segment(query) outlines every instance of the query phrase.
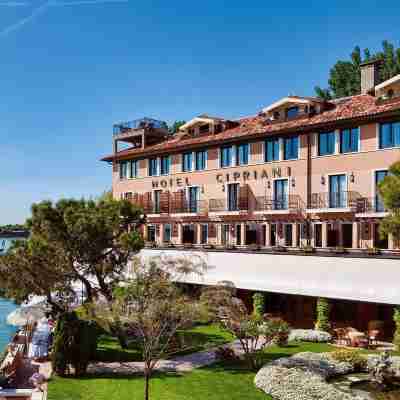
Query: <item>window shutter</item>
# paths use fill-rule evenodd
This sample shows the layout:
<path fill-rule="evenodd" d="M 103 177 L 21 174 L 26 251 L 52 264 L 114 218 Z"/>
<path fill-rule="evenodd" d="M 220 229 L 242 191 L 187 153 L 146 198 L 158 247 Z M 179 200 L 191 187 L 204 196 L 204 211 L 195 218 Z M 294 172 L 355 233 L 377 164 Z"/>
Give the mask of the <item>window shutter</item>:
<path fill-rule="evenodd" d="M 253 142 L 250 147 L 250 151 L 251 155 L 257 155 L 262 154 L 262 142 Z"/>
<path fill-rule="evenodd" d="M 170 200 L 170 192 L 168 191 L 163 191 L 160 195 L 160 209 L 161 213 L 169 213 L 170 211 L 170 204 L 169 206 Z"/>
<path fill-rule="evenodd" d="M 171 226 L 172 230 L 171 235 L 173 237 L 177 237 L 179 236 L 178 231 L 178 224 L 172 224 L 172 228 Z"/>
<path fill-rule="evenodd" d="M 219 152 L 218 148 L 213 148 L 208 150 L 208 160 L 212 161 L 213 160 L 217 160 L 218 158 L 218 150 Z"/>
<path fill-rule="evenodd" d="M 239 209 L 242 210 L 248 210 L 249 196 L 249 189 L 248 184 L 246 184 L 239 187 Z"/>

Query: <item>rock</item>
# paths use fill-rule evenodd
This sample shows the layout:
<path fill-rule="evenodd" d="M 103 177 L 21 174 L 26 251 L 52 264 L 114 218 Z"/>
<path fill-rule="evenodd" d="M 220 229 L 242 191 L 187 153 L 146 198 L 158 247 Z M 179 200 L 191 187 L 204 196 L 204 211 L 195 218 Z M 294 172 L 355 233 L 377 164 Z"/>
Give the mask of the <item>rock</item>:
<path fill-rule="evenodd" d="M 290 332 L 288 340 L 291 341 L 317 342 L 329 342 L 332 340 L 332 336 L 327 332 L 317 330 L 307 329 L 294 329 Z"/>
<path fill-rule="evenodd" d="M 329 378 L 340 375 L 351 373 L 353 369 L 352 365 L 348 363 L 340 362 L 334 360 L 329 357 L 329 353 L 323 353 L 319 354 L 306 352 L 297 354 L 291 357 L 278 359 L 264 366 L 257 374 L 254 381 L 257 387 L 278 400 L 359 400 L 363 398 L 340 391 L 326 380 Z"/>

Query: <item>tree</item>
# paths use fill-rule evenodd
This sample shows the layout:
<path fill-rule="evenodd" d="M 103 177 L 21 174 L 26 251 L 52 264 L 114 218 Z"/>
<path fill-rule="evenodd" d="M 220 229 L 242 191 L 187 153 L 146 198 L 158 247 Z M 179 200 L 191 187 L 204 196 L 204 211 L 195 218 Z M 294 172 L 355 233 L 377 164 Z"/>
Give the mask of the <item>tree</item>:
<path fill-rule="evenodd" d="M 338 60 L 330 71 L 328 82 L 330 88 L 321 88 L 317 86 L 315 88 L 316 95 L 321 98 L 328 100 L 334 98 L 338 98 L 360 94 L 361 89 L 360 72 L 360 66 L 362 63 L 374 60 L 382 60 L 382 65 L 380 71 L 380 80 L 384 81 L 400 73 L 400 48 L 395 49 L 394 45 L 386 41 L 382 41 L 382 50 L 372 54 L 369 49 L 365 49 L 362 56 L 360 48 L 356 46 L 350 56 L 351 61 Z"/>
<path fill-rule="evenodd" d="M 385 236 L 392 233 L 394 239 L 398 241 L 400 240 L 400 162 L 395 162 L 389 169 L 389 173 L 379 185 L 378 189 L 384 205 L 390 214 L 385 217 L 380 225 L 380 233 Z"/>
<path fill-rule="evenodd" d="M 206 265 L 198 258 L 199 262 L 195 262 L 189 258 L 183 258 L 174 260 L 168 259 L 155 258 L 144 264 L 140 259 L 136 258 L 132 263 L 131 270 L 131 278 L 125 287 L 119 289 L 117 297 L 111 312 L 103 312 L 103 319 L 112 321 L 116 318 L 122 321 L 131 333 L 134 341 L 141 350 L 144 363 L 145 390 L 144 395 L 145 400 L 149 400 L 150 379 L 159 360 L 168 354 L 169 347 L 178 330 L 183 329 L 194 320 L 198 309 L 193 303 L 180 289 L 174 282 L 179 281 L 182 276 L 188 273 L 201 274 Z"/>
<path fill-rule="evenodd" d="M 169 126 L 168 130 L 171 135 L 175 134 L 179 132 L 179 128 L 187 122 L 183 120 L 177 120 L 170 126 Z"/>
<path fill-rule="evenodd" d="M 255 313 L 249 313 L 244 303 L 240 299 L 236 297 L 236 289 L 230 282 L 221 282 L 219 285 L 207 287 L 203 290 L 201 297 L 201 301 L 208 309 L 211 315 L 220 322 L 223 327 L 238 339 L 244 354 L 246 360 L 252 369 L 258 369 L 258 350 L 262 349 L 267 344 L 277 339 L 279 342 L 284 330 L 288 336 L 288 325 L 282 320 L 269 321 L 265 322 L 262 317 Z"/>
<path fill-rule="evenodd" d="M 18 244 L 10 254 L 0 259 L 1 274 L 0 281 L 8 296 L 23 301 L 31 295 L 45 295 L 56 312 L 63 312 L 70 301 L 60 301 L 60 299 L 69 299 L 77 283 L 81 283 L 85 290 L 86 303 L 90 303 L 99 298 L 105 299 L 106 305 L 111 306 L 114 298 L 114 288 L 124 280 L 126 268 L 129 261 L 144 245 L 138 230 L 143 221 L 142 210 L 125 200 L 117 201 L 106 195 L 97 200 L 61 200 L 55 204 L 47 201 L 32 205 L 32 217 L 26 222 L 31 231 L 31 236 L 26 242 Z M 120 328 L 116 325 L 115 332 L 124 346 L 124 336 Z"/>

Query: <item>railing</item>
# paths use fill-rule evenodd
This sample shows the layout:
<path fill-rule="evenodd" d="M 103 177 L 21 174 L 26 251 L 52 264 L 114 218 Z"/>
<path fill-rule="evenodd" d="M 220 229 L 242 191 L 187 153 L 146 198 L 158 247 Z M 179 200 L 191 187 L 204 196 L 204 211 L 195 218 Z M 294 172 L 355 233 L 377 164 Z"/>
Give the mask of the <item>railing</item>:
<path fill-rule="evenodd" d="M 168 214 L 191 213 L 207 213 L 207 202 L 203 200 L 195 201 L 177 201 L 171 200 L 167 203 L 163 202 L 155 202 L 151 201 L 144 205 L 139 203 L 139 206 L 143 207 L 144 212 L 147 214 Z"/>
<path fill-rule="evenodd" d="M 207 203 L 205 200 L 201 200 L 189 201 L 186 200 L 182 202 L 177 202 L 173 201 L 171 202 L 170 213 L 200 213 L 202 214 L 207 212 Z"/>
<path fill-rule="evenodd" d="M 280 198 L 276 198 L 269 196 L 264 196 L 256 197 L 255 210 L 258 211 L 271 211 L 288 210 L 293 211 L 300 210 L 305 207 L 299 195 L 289 195 Z"/>
<path fill-rule="evenodd" d="M 153 119 L 149 118 L 143 118 L 119 123 L 113 125 L 113 136 L 126 132 L 130 130 L 137 129 L 151 128 L 158 129 L 167 129 L 167 124 L 163 121 Z"/>
<path fill-rule="evenodd" d="M 342 191 L 340 192 L 335 192 L 313 193 L 311 197 L 311 202 L 310 207 L 313 209 L 317 209 L 328 208 L 332 209 L 341 208 L 350 208 L 355 209 L 357 206 L 357 200 L 361 197 L 357 192 L 349 191 Z"/>
<path fill-rule="evenodd" d="M 239 199 L 236 201 L 227 202 L 227 200 L 225 199 L 210 199 L 209 202 L 209 207 L 208 207 L 210 212 L 214 212 L 235 211 L 246 211 L 248 210 L 247 201 L 243 201 Z"/>
<path fill-rule="evenodd" d="M 356 202 L 356 208 L 358 213 L 373 213 L 384 212 L 388 211 L 386 210 L 382 201 L 378 196 L 374 196 L 376 197 L 366 197 L 358 198 Z"/>

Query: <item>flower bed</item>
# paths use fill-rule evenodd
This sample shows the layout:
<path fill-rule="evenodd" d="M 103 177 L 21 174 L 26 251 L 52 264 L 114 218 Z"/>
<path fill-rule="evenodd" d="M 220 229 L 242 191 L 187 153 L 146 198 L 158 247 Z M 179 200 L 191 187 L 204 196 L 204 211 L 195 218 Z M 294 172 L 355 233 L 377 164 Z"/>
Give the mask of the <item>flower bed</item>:
<path fill-rule="evenodd" d="M 324 343 L 331 342 L 332 336 L 328 332 L 316 330 L 308 329 L 294 329 L 290 332 L 288 340 L 291 341 L 313 342 L 318 343 Z"/>

